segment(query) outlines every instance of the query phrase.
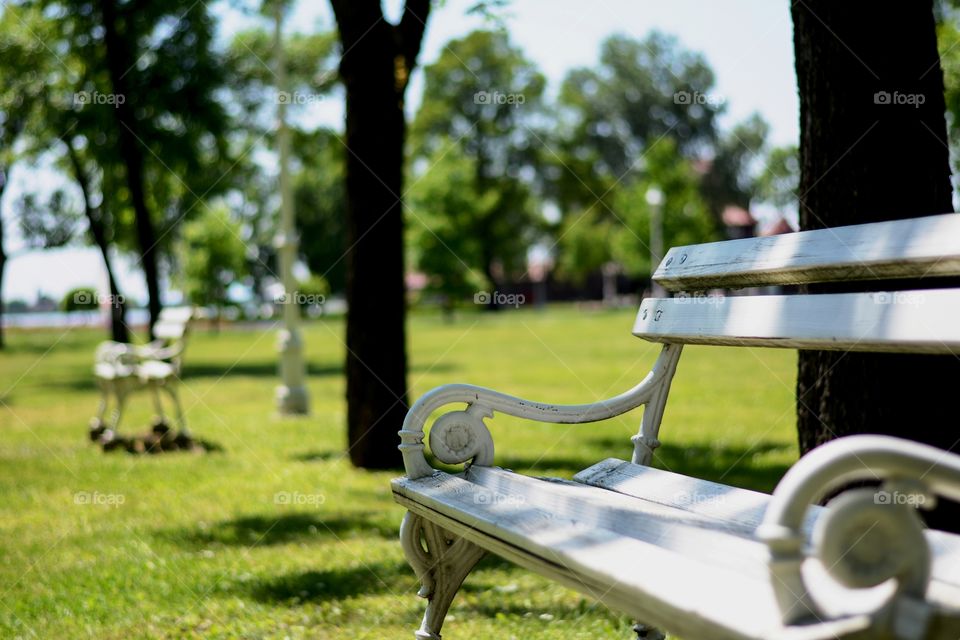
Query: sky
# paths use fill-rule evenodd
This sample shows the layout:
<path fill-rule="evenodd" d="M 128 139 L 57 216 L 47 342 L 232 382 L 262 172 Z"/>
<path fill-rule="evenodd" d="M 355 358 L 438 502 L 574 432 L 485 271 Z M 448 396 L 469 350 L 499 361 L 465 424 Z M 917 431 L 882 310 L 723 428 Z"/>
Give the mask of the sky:
<path fill-rule="evenodd" d="M 771 142 L 778 145 L 797 144 L 799 121 L 789 2 L 780 0 L 602 0 L 514 0 L 505 11 L 505 22 L 513 41 L 546 75 L 552 95 L 569 69 L 597 64 L 601 41 L 614 32 L 641 39 L 654 28 L 677 36 L 684 47 L 703 53 L 717 76 L 716 92 L 724 99 L 727 111 L 720 123 L 726 128 L 758 111 L 771 126 Z M 32 302 L 40 290 L 57 299 L 76 286 L 92 286 L 105 291 L 105 276 L 98 253 L 94 249 L 77 247 L 45 252 L 21 252 L 15 230 L 10 228 L 7 252 L 15 256 L 8 262 L 4 279 L 4 300 L 23 299 Z M 445 0 L 430 16 L 419 62 L 426 65 L 436 59 L 448 41 L 485 26 L 483 18 L 466 14 L 476 0 Z M 286 26 L 288 30 L 330 29 L 335 25 L 329 3 L 323 0 L 298 0 Z M 25 186 L 51 182 L 51 175 L 15 165 L 2 209 L 4 219 L 10 221 L 10 203 Z M 129 298 L 145 301 L 145 286 L 134 258 L 118 256 L 120 287 Z M 226 8 L 224 0 L 210 6 L 221 19 L 219 36 L 223 42 L 254 20 Z M 338 95 L 318 105 L 314 115 L 321 123 L 342 128 L 343 102 Z M 422 72 L 416 71 L 408 91 L 407 109 L 412 116 L 421 101 Z M 402 1 L 388 0 L 384 4 L 387 19 L 394 21 L 399 17 Z"/>

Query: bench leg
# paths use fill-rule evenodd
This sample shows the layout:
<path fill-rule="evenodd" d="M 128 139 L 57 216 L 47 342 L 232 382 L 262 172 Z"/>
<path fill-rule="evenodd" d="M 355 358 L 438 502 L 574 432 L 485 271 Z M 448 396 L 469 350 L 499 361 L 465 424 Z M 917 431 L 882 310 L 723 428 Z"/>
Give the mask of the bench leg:
<path fill-rule="evenodd" d="M 169 396 L 173 405 L 175 413 L 178 433 L 183 436 L 189 436 L 189 431 L 186 425 L 185 417 L 179 397 L 178 391 L 174 386 L 174 381 L 169 381 L 164 384 L 163 388 Z"/>
<path fill-rule="evenodd" d="M 104 419 L 108 407 L 110 392 L 110 386 L 108 382 L 104 380 L 99 380 L 98 385 L 100 389 L 100 397 L 96 414 L 89 422 L 89 436 L 92 442 L 97 442 L 106 430 L 107 425 Z"/>
<path fill-rule="evenodd" d="M 165 415 L 158 387 L 156 384 L 151 384 L 150 387 L 151 394 L 154 402 L 157 420 L 161 422 L 165 422 Z"/>
<path fill-rule="evenodd" d="M 414 633 L 417 640 L 441 640 L 440 631 L 451 602 L 468 574 L 484 554 L 484 550 L 470 542 L 409 511 L 403 519 L 400 531 L 401 543 L 408 561 L 421 581 L 419 596 L 429 600 L 420 629 Z"/>

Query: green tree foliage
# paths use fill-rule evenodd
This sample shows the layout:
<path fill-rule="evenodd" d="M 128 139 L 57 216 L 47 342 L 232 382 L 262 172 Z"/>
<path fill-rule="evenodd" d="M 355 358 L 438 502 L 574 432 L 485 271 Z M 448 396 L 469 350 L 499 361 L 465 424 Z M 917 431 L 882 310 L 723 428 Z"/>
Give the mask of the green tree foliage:
<path fill-rule="evenodd" d="M 42 46 L 48 23 L 37 11 L 27 11 L 13 5 L 5 4 L 0 15 L 0 65 L 3 69 L 4 80 L 0 85 L 0 206 L 14 164 L 22 158 L 22 137 L 31 121 L 37 118 L 37 104 L 41 101 L 44 88 L 43 72 L 48 53 Z M 0 219 L 0 300 L 2 300 L 2 288 L 4 269 L 9 257 L 5 251 L 3 219 Z M 4 345 L 2 310 L 0 305 L 0 350 Z"/>
<path fill-rule="evenodd" d="M 448 43 L 436 62 L 424 68 L 425 83 L 423 104 L 412 126 L 416 182 L 426 182 L 420 192 L 431 192 L 438 202 L 430 203 L 422 196 L 417 199 L 425 219 L 412 219 L 420 266 L 437 282 L 449 277 L 450 283 L 437 285 L 451 298 L 458 297 L 466 287 L 476 285 L 476 278 L 468 275 L 474 270 L 482 273 L 490 287 L 497 288 L 504 273 L 523 271 L 528 247 L 536 236 L 541 219 L 532 193 L 534 172 L 540 163 L 537 139 L 546 135 L 537 128 L 542 126 L 544 79 L 534 65 L 510 41 L 506 33 L 499 31 L 477 31 Z M 446 187 L 461 193 L 443 195 L 443 176 L 457 182 Z M 468 197 L 476 200 L 465 207 L 453 204 Z M 470 237 L 460 242 L 450 237 L 457 233 Z M 475 244 L 475 251 L 460 246 L 465 243 Z M 440 256 L 443 245 L 452 256 Z"/>
<path fill-rule="evenodd" d="M 201 202 L 224 188 L 223 176 L 231 162 L 226 143 L 227 117 L 219 95 L 224 79 L 220 60 L 213 47 L 214 23 L 209 8 L 182 0 L 160 3 L 123 3 L 116 0 L 39 0 L 23 4 L 40 8 L 54 27 L 44 45 L 54 59 L 47 64 L 45 108 L 41 126 L 34 133 L 38 148 L 48 150 L 71 145 L 89 171 L 89 185 L 100 190 L 94 200 L 104 199 L 100 212 L 110 216 L 111 238 L 123 249 L 137 251 L 146 278 L 152 318 L 159 312 L 159 261 L 168 256 L 176 225 L 195 211 Z"/>
<path fill-rule="evenodd" d="M 725 207 L 731 204 L 748 209 L 759 187 L 757 182 L 758 164 L 762 163 L 770 127 L 758 114 L 754 114 L 744 121 L 735 125 L 730 132 L 720 133 L 712 151 L 708 169 L 701 178 L 700 190 L 716 221 Z"/>
<path fill-rule="evenodd" d="M 564 80 L 560 94 L 561 117 L 569 130 L 561 146 L 563 159 L 569 156 L 590 161 L 597 173 L 617 179 L 642 166 L 642 154 L 663 137 L 668 135 L 677 141 L 678 150 L 689 158 L 712 147 L 716 138 L 716 119 L 723 109 L 723 98 L 715 93 L 715 75 L 703 56 L 683 49 L 677 39 L 659 32 L 654 32 L 641 41 L 620 35 L 610 37 L 602 44 L 599 66 L 594 69 L 579 68 L 571 71 Z M 596 198 L 590 193 L 580 195 L 584 201 Z"/>
<path fill-rule="evenodd" d="M 411 224 L 410 261 L 421 271 L 428 275 L 427 295 L 439 296 L 444 310 L 451 313 L 458 301 L 471 300 L 474 293 L 487 287 L 489 283 L 481 268 L 484 252 L 481 236 L 476 232 L 479 225 L 489 218 L 499 199 L 497 194 L 491 190 L 480 194 L 476 188 L 476 169 L 474 161 L 455 145 L 450 144 L 448 152 L 438 151 L 427 160 L 431 168 L 415 179 L 408 194 Z M 513 240 L 519 244 L 523 240 L 518 236 Z"/>
<path fill-rule="evenodd" d="M 60 309 L 67 312 L 78 311 L 96 311 L 98 308 L 98 293 L 93 287 L 77 287 L 67 292 L 60 301 Z"/>
<path fill-rule="evenodd" d="M 232 205 L 248 230 L 250 247 L 248 265 L 256 293 L 263 294 L 263 281 L 276 277 L 274 238 L 278 232 L 279 206 L 275 175 L 264 163 L 263 154 L 276 149 L 275 122 L 277 101 L 282 99 L 287 103 L 292 122 L 291 167 L 297 225 L 300 235 L 300 253 L 312 272 L 323 275 L 333 291 L 342 292 L 345 286 L 345 265 L 342 259 L 346 248 L 343 147 L 330 130 L 309 125 L 311 111 L 317 104 L 330 99 L 337 85 L 336 58 L 337 38 L 334 32 L 285 35 L 283 43 L 288 85 L 282 92 L 276 85 L 274 37 L 266 28 L 257 28 L 237 33 L 228 45 L 224 61 L 230 92 L 230 111 L 236 125 L 231 136 L 244 153 L 231 173 Z"/>
<path fill-rule="evenodd" d="M 300 149 L 296 173 L 292 176 L 296 222 L 300 237 L 300 253 L 311 272 L 323 278 L 332 292 L 342 293 L 346 285 L 346 264 L 344 258 L 347 249 L 346 234 L 346 206 L 344 184 L 344 161 L 342 146 L 330 130 L 320 129 L 314 132 L 293 131 L 293 149 Z"/>
<path fill-rule="evenodd" d="M 954 0 L 942 2 L 937 11 L 938 22 L 937 29 L 938 46 L 944 78 L 949 143 L 951 148 L 955 174 L 960 167 L 957 160 L 960 156 L 960 12 L 959 3 Z M 955 191 L 957 184 L 956 178 L 954 179 Z"/>
<path fill-rule="evenodd" d="M 763 201 L 772 204 L 782 210 L 796 204 L 799 196 L 798 191 L 800 176 L 799 151 L 796 146 L 778 147 L 771 149 L 767 155 L 763 171 L 757 181 L 757 195 Z"/>
<path fill-rule="evenodd" d="M 185 297 L 193 304 L 221 309 L 228 301 L 228 286 L 244 276 L 246 264 L 245 257 L 246 246 L 241 237 L 242 230 L 239 224 L 231 218 L 225 206 L 216 205 L 205 208 L 201 214 L 185 224 L 182 229 L 179 252 L 181 284 Z"/>
<path fill-rule="evenodd" d="M 615 262 L 629 275 L 636 277 L 651 273 L 650 254 L 650 205 L 647 201 L 647 192 L 654 186 L 663 192 L 663 230 L 665 247 L 697 243 L 713 234 L 712 220 L 699 190 L 699 178 L 690 163 L 679 155 L 676 142 L 664 137 L 659 144 L 651 148 L 646 157 L 646 170 L 643 177 L 613 191 L 609 210 L 598 203 L 565 219 L 559 237 L 560 249 L 557 265 L 561 274 L 576 280 L 598 270 L 608 262 Z"/>
<path fill-rule="evenodd" d="M 641 41 L 616 35 L 603 42 L 599 66 L 572 70 L 564 80 L 559 96 L 557 133 L 550 137 L 550 163 L 543 171 L 546 195 L 561 211 L 557 244 L 558 264 L 569 277 L 582 278 L 612 260 L 634 276 L 649 274 L 649 220 L 644 195 L 648 187 L 655 185 L 665 192 L 664 229 L 667 246 L 684 237 L 691 243 L 714 239 L 720 228 L 720 214 L 728 203 L 748 207 L 757 187 L 754 177 L 768 134 L 768 125 L 758 116 L 751 117 L 726 134 L 720 132 L 716 121 L 725 108 L 724 98 L 715 91 L 715 75 L 702 55 L 684 49 L 676 38 L 655 31 Z"/>

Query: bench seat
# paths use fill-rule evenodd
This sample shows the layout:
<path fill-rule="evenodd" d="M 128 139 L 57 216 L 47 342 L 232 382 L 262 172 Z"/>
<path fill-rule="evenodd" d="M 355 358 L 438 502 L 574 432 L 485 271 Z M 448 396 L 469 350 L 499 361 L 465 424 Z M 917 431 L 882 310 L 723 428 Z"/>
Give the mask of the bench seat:
<path fill-rule="evenodd" d="M 409 510 L 399 531 L 402 549 L 421 582 L 420 595 L 429 601 L 416 640 L 439 640 L 445 614 L 468 572 L 487 551 L 501 556 L 637 619 L 639 638 L 663 639 L 662 629 L 691 640 L 862 638 L 893 640 L 960 640 L 960 536 L 926 530 L 918 512 L 944 498 L 960 502 L 960 455 L 909 439 L 912 423 L 851 426 L 850 431 L 894 431 L 905 438 L 864 433 L 833 439 L 805 453 L 784 475 L 771 496 L 651 468 L 672 380 L 684 345 L 698 344 L 803 349 L 820 351 L 960 355 L 960 286 L 944 277 L 960 277 L 960 214 L 802 232 L 791 235 L 672 248 L 652 278 L 675 296 L 646 297 L 640 304 L 632 334 L 664 346 L 648 375 L 622 394 L 583 405 L 536 401 L 458 382 L 426 392 L 410 409 L 399 432 L 406 477 L 393 482 L 394 498 Z M 496 467 L 494 441 L 485 421 L 499 414 L 546 423 L 583 425 L 622 415 L 643 406 L 630 462 L 607 459 L 567 480 L 525 477 Z M 717 291 L 713 288 L 735 288 L 865 281 L 852 292 L 766 291 Z M 928 373 L 920 363 L 905 363 L 895 374 L 922 380 Z M 425 455 L 427 443 L 435 461 L 465 467 L 458 475 L 435 470 Z M 907 393 L 889 397 L 889 402 L 914 402 Z M 855 394 L 846 401 L 851 415 L 859 411 Z"/>
<path fill-rule="evenodd" d="M 414 513 L 471 542 L 558 581 L 617 610 L 624 611 L 649 624 L 667 627 L 681 636 L 760 640 L 870 637 L 871 618 L 848 612 L 863 611 L 867 602 L 889 598 L 894 591 L 890 582 L 868 590 L 844 590 L 841 597 L 828 597 L 842 587 L 816 576 L 824 571 L 812 561 L 805 569 L 827 596 L 822 603 L 830 621 L 804 625 L 783 625 L 770 582 L 768 547 L 754 536 L 771 497 L 766 495 L 609 458 L 577 474 L 573 481 L 530 477 L 495 467 L 471 467 L 461 474 L 436 473 L 416 480 L 401 478 L 392 483 L 395 500 Z M 935 560 L 927 599 L 936 608 L 942 605 L 941 619 L 928 628 L 930 638 L 956 639 L 960 633 L 960 617 L 947 604 L 960 600 L 960 537 L 931 530 L 926 532 Z M 803 528 L 808 537 L 825 507 L 810 508 Z"/>

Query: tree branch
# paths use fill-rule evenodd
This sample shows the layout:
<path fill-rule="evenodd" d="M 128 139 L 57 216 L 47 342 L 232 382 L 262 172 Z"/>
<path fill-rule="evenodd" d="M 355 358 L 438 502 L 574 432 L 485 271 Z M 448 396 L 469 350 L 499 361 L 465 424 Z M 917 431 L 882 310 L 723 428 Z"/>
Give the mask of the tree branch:
<path fill-rule="evenodd" d="M 403 56 L 408 77 L 416 65 L 416 60 L 420 51 L 425 30 L 431 7 L 431 0 L 406 0 L 405 9 L 400 21 L 396 28 L 399 42 L 399 52 Z"/>

